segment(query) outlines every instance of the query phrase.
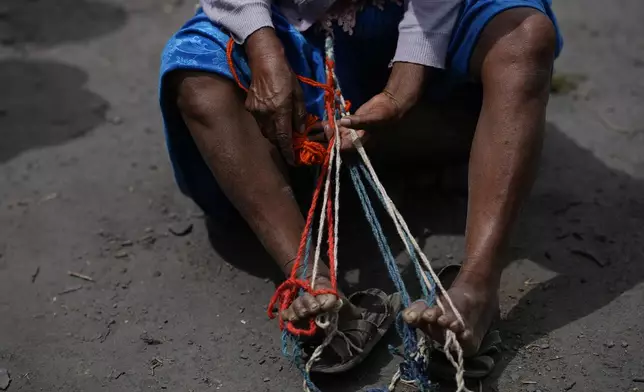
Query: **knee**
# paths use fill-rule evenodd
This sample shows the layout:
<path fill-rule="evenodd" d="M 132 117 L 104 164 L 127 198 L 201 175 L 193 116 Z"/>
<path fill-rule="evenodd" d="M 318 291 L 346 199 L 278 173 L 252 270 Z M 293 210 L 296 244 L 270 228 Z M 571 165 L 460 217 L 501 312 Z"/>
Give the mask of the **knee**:
<path fill-rule="evenodd" d="M 202 122 L 207 122 L 208 119 L 216 117 L 220 114 L 226 113 L 233 109 L 238 100 L 234 98 L 238 95 L 233 86 L 229 81 L 215 75 L 186 72 L 182 72 L 174 75 L 174 83 L 176 95 L 176 103 L 183 116 Z"/>
<path fill-rule="evenodd" d="M 494 43 L 489 51 L 486 61 L 491 69 L 493 74 L 506 77 L 514 75 L 523 81 L 527 78 L 539 77 L 539 80 L 549 80 L 556 49 L 557 39 L 555 28 L 549 17 L 536 10 L 518 9 L 509 11 L 499 16 L 500 20 L 496 27 Z"/>
<path fill-rule="evenodd" d="M 513 60 L 517 63 L 527 63 L 539 66 L 546 67 L 550 69 L 554 60 L 557 42 L 556 32 L 553 23 L 546 15 L 537 12 L 524 20 L 510 36 L 511 42 L 511 47 L 515 50 L 509 50 L 510 54 L 514 56 Z"/>

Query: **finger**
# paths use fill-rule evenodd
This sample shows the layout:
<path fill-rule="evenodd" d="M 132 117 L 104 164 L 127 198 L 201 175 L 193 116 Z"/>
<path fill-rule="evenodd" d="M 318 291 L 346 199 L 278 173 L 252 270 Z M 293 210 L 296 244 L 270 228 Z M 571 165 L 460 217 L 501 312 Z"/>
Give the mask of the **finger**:
<path fill-rule="evenodd" d="M 340 125 L 348 128 L 365 130 L 370 131 L 374 130 L 386 120 L 383 116 L 383 112 L 378 110 L 372 109 L 368 101 L 356 114 L 345 117 L 340 120 Z"/>
<path fill-rule="evenodd" d="M 354 137 L 357 137 L 360 142 L 364 144 L 369 135 L 363 130 L 354 130 L 344 127 L 340 127 L 341 145 L 341 151 L 351 151 L 355 150 Z M 355 131 L 355 136 L 353 134 Z"/>
<path fill-rule="evenodd" d="M 333 138 L 335 131 L 335 129 L 331 127 L 327 120 L 322 123 L 323 125 L 323 130 L 326 137 L 329 141 Z"/>
<path fill-rule="evenodd" d="M 327 141 L 326 135 L 323 133 L 317 133 L 315 134 L 311 134 L 307 135 L 308 140 L 319 143 L 326 143 Z"/>
<path fill-rule="evenodd" d="M 341 126 L 349 127 L 355 129 L 363 129 L 369 132 L 376 131 L 397 118 L 399 112 L 399 108 L 389 95 L 382 93 L 375 96 L 357 110 L 354 115 L 348 116 L 339 121 Z"/>
<path fill-rule="evenodd" d="M 325 128 L 327 124 L 327 122 L 325 121 L 319 121 L 315 123 L 308 128 L 310 134 L 311 133 L 325 133 Z"/>
<path fill-rule="evenodd" d="M 279 149 L 282 155 L 288 164 L 293 165 L 294 163 L 294 155 L 292 143 L 292 108 L 290 104 L 279 111 L 276 114 L 274 122 L 275 128 L 275 137 L 273 141 Z"/>
<path fill-rule="evenodd" d="M 249 94 L 246 100 L 245 105 L 246 109 L 251 113 L 257 122 L 259 126 L 261 132 L 264 137 L 270 140 L 272 137 L 271 128 L 274 128 L 270 124 L 270 116 L 265 113 L 259 109 L 252 94 Z"/>

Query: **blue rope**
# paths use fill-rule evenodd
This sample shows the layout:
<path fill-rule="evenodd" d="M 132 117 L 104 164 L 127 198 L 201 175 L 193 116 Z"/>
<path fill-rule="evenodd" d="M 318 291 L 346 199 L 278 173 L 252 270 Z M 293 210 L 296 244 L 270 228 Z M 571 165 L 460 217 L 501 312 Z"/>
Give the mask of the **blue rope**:
<path fill-rule="evenodd" d="M 358 195 L 367 220 L 370 226 L 379 248 L 382 254 L 390 276 L 397 290 L 401 293 L 404 306 L 407 307 L 412 303 L 399 270 L 396 264 L 395 259 L 389 246 L 379 221 L 377 220 L 375 212 L 368 196 L 367 191 L 361 178 L 359 168 L 355 166 L 350 166 L 350 173 L 353 183 Z"/>
<path fill-rule="evenodd" d="M 360 163 L 356 166 L 351 166 L 349 170 L 351 177 L 362 207 L 383 257 L 392 281 L 402 296 L 403 304 L 407 307 L 412 303 L 404 283 L 381 225 L 377 218 L 362 177 L 365 177 L 384 205 L 384 197 L 375 185 L 364 164 Z M 404 362 L 400 364 L 401 375 L 404 380 L 415 382 L 422 392 L 431 387 L 431 383 L 426 374 L 426 364 L 421 355 L 418 359 L 413 359 L 418 353 L 418 342 L 415 329 L 403 322 L 401 314 L 396 317 L 396 329 L 403 342 L 404 354 Z M 421 279 L 421 286 L 428 299 L 430 290 Z M 412 252 L 410 255 L 416 267 L 418 265 L 416 252 Z M 387 391 L 387 389 L 375 389 L 371 392 Z M 409 238 L 405 238 L 406 243 L 411 246 Z M 418 266 L 415 272 L 420 273 Z"/>
<path fill-rule="evenodd" d="M 423 274 L 420 262 L 418 255 L 415 251 L 410 238 L 406 232 L 404 240 L 406 248 L 412 250 L 409 255 L 415 269 L 416 274 L 419 279 L 421 289 L 423 293 L 423 297 L 429 304 L 433 304 L 435 300 L 434 294 L 436 285 L 431 276 L 428 277 L 431 287 L 428 288 L 422 276 Z M 386 205 L 384 197 L 376 185 L 371 175 L 365 165 L 361 163 L 359 166 L 363 175 L 367 180 L 372 188 L 375 192 L 383 207 L 386 209 Z"/>

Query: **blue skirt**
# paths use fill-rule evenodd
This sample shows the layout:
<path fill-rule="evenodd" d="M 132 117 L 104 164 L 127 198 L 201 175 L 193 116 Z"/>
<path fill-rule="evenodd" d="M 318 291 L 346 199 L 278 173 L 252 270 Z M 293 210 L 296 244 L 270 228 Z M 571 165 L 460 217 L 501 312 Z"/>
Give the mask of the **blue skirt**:
<path fill-rule="evenodd" d="M 165 76 L 175 70 L 189 70 L 213 73 L 232 80 L 232 74 L 227 61 L 226 48 L 230 36 L 208 19 L 201 9 L 169 40 L 162 54 L 160 77 L 160 100 L 168 150 L 177 183 L 182 192 L 193 199 L 207 214 L 217 219 L 235 214 L 234 209 L 223 193 L 198 151 L 172 97 L 166 93 Z M 357 108 L 384 88 L 389 74 L 389 64 L 395 52 L 398 35 L 398 25 L 403 15 L 403 8 L 389 1 L 383 9 L 368 5 L 356 15 L 356 25 L 351 36 L 334 24 L 336 72 L 345 97 Z M 512 8 L 527 7 L 541 11 L 551 19 L 557 31 L 557 56 L 564 44 L 549 0 L 465 0 L 452 35 L 447 56 L 447 69 L 443 72 L 439 81 L 431 84 L 428 94 L 437 99 L 448 94 L 454 86 L 467 82 L 479 82 L 470 78 L 469 67 L 470 58 L 480 35 L 489 21 L 502 12 Z M 297 74 L 320 81 L 325 81 L 324 64 L 324 34 L 313 28 L 304 33 L 297 31 L 279 12 L 273 11 L 273 20 L 276 32 L 284 46 L 286 55 L 291 67 Z M 307 85 L 302 85 L 308 113 L 323 117 L 323 94 L 321 90 Z M 233 61 L 238 75 L 243 83 L 249 85 L 250 70 L 242 47 L 236 46 L 233 55 Z"/>

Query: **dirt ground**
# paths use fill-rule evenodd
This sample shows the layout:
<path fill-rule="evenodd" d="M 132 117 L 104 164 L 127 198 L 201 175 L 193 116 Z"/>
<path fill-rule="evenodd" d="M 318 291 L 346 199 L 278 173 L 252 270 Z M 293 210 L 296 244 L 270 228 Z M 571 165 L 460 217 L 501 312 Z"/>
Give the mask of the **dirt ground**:
<path fill-rule="evenodd" d="M 278 328 L 265 316 L 265 306 L 274 289 L 274 272 L 254 241 L 242 233 L 208 231 L 202 215 L 176 190 L 166 155 L 157 99 L 157 74 L 160 52 L 166 39 L 193 12 L 194 3 L 177 0 L 4 0 L 0 5 L 0 357 L 0 367 L 8 370 L 11 380 L 8 391 L 300 391 L 300 376 L 280 357 Z M 486 387 L 487 391 L 644 391 L 644 285 L 644 181 L 644 3 L 640 0 L 558 0 L 554 2 L 567 43 L 555 68 L 560 82 L 569 82 L 572 88 L 552 97 L 542 169 L 532 196 L 523 213 L 512 251 L 514 262 L 504 275 L 502 332 L 505 343 L 504 359 Z M 403 204 L 428 253 L 439 266 L 462 256 L 463 196 L 438 192 Z M 364 365 L 347 376 L 322 381 L 328 391 L 351 391 L 386 382 L 397 362 L 382 345 Z M 354 288 L 372 285 L 377 281 L 358 265 L 345 264 L 344 279 Z M 170 229 L 192 231 L 183 237 L 170 234 Z M 92 282 L 68 275 L 69 271 L 93 278 Z"/>

